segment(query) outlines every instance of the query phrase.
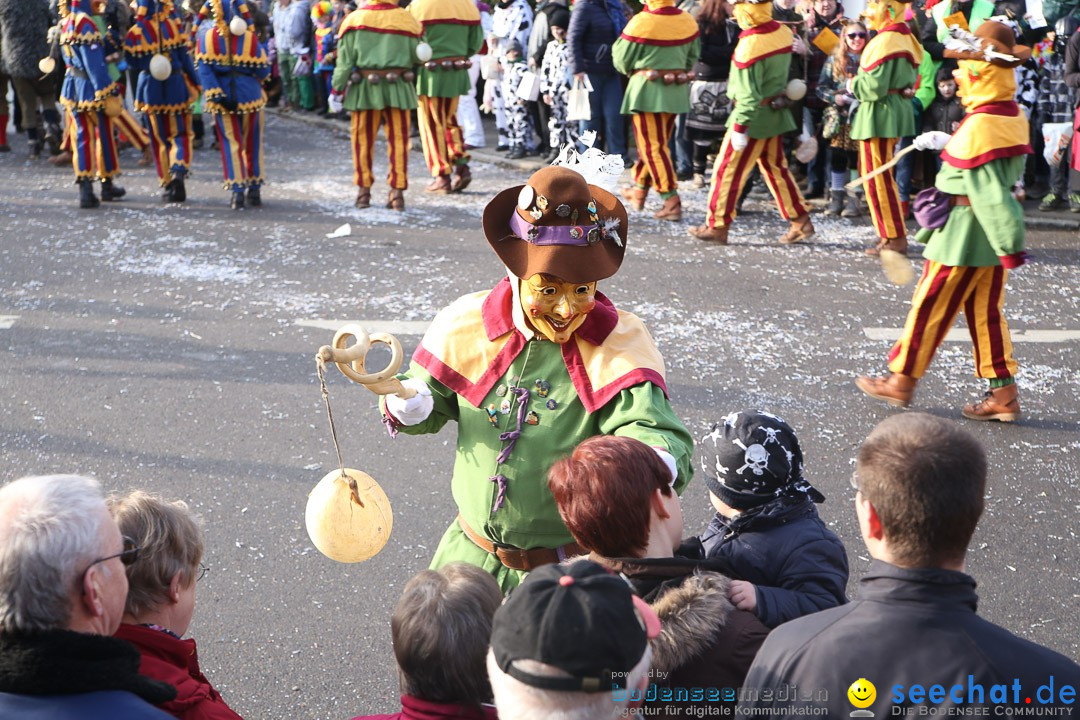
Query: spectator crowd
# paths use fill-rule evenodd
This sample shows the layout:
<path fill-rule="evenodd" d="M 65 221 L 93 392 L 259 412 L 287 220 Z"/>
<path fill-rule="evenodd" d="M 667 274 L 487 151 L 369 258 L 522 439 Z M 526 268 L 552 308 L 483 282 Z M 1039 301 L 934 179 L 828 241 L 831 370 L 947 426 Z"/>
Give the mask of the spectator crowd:
<path fill-rule="evenodd" d="M 644 8 L 617 0 L 500 0 L 491 5 L 476 1 L 482 40 L 476 53 L 460 60 L 469 78 L 456 110 L 464 151 L 486 145 L 480 112 L 492 113 L 498 130 L 496 150 L 513 159 L 534 156 L 550 161 L 585 131 L 596 131 L 600 147 L 628 158 L 630 136 L 635 135 L 638 157 L 650 165 L 645 146 L 657 141 L 630 124 L 641 112 L 629 98 L 640 80 L 617 43 Z M 1019 42 L 1033 48 L 1032 57 L 1016 69 L 1017 101 L 1030 121 L 1032 153 L 1014 190 L 1017 196 L 1041 199 L 1040 210 L 1068 209 L 1080 213 L 1080 154 L 1072 137 L 1080 117 L 1080 10 L 1073 1 L 1039 3 L 1031 13 L 1022 0 L 916 0 L 903 18 L 926 51 L 911 101 L 916 119 L 913 134 L 899 139 L 898 151 L 924 131 L 953 132 L 964 116 L 951 77 L 957 62 L 943 57 L 949 25 L 959 22 L 972 30 L 991 16 L 1011 25 Z M 845 9 L 839 0 L 774 0 L 772 16 L 794 32 L 789 76 L 806 81 L 806 96 L 789 106 L 797 129 L 784 133 L 784 152 L 807 199 L 826 198 L 826 213 L 855 218 L 866 211 L 866 198 L 843 187 L 858 173 L 857 143 L 850 134 L 860 107 L 849 82 L 857 72 L 860 55 L 873 34 L 861 20 L 860 8 Z M 60 0 L 0 0 L 0 152 L 9 151 L 8 127 L 24 135 L 31 159 L 46 151 L 57 164 L 69 162 L 78 145 L 77 123 L 57 106 L 65 71 L 58 24 L 69 3 Z M 333 79 L 343 24 L 357 8 L 355 0 L 248 0 L 235 11 L 251 19 L 255 36 L 266 46 L 268 71 L 263 82 L 268 105 L 285 111 L 346 117 L 335 108 Z M 669 145 L 672 181 L 691 181 L 696 188 L 712 183 L 710 162 L 719 149 L 733 106 L 728 90 L 732 55 L 741 33 L 727 0 L 656 1 L 656 8 L 687 10 L 697 24 L 697 45 L 689 81 L 677 86 L 687 109 L 678 108 L 659 141 Z M 140 65 L 128 35 L 146 14 L 121 0 L 76 0 L 92 13 L 100 30 L 108 73 L 122 97 L 130 90 L 137 113 L 123 111 L 111 124 L 118 149 L 132 144 L 143 152 L 140 164 L 161 163 L 151 105 L 138 96 Z M 910 217 L 913 194 L 932 185 L 941 161 L 931 150 L 904 156 L 895 173 L 904 215 Z M 207 138 L 203 115 L 207 100 L 196 95 L 191 106 L 190 142 L 194 149 L 221 145 L 222 129 Z M 656 216 L 677 221 L 681 216 L 662 168 L 654 177 L 633 173 L 636 184 L 654 187 L 666 203 Z M 141 0 L 141 5 L 169 7 L 188 34 L 200 19 L 201 3 Z M 102 200 L 123 197 L 105 147 Z M 236 159 L 250 170 L 249 187 L 262 181 L 258 157 Z M 167 201 L 184 200 L 167 170 L 161 175 Z M 461 190 L 467 179 L 429 186 L 440 193 Z M 585 105 L 573 103 L 575 87 L 584 89 Z M 254 129 L 238 141 L 251 145 Z M 628 195 L 636 208 L 645 200 Z M 437 181 L 446 168 L 432 169 Z M 226 167 L 226 181 L 236 183 Z"/>

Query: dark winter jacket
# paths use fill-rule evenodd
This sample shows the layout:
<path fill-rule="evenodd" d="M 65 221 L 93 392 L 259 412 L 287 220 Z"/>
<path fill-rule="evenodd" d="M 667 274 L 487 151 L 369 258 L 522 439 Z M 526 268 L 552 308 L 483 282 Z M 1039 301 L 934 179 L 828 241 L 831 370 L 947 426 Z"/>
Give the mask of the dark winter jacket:
<path fill-rule="evenodd" d="M 823 110 L 827 105 L 816 92 L 818 81 L 822 74 L 823 67 L 830 56 L 826 54 L 810 41 L 807 62 L 807 106 L 816 110 Z M 807 39 L 815 38 L 827 27 L 839 37 L 845 32 L 840 21 L 843 16 L 839 3 L 837 9 L 831 18 L 814 13 L 814 28 Z"/>
<path fill-rule="evenodd" d="M 550 21 L 551 15 L 559 9 L 567 10 L 567 0 L 542 0 L 537 5 L 533 21 L 533 27 L 529 37 L 527 55 L 531 67 L 540 68 L 547 46 L 553 37 L 551 32 Z"/>
<path fill-rule="evenodd" d="M 1067 86 L 1076 90 L 1077 101 L 1080 103 L 1080 30 L 1069 39 L 1066 50 L 1065 57 L 1065 82 Z"/>
<path fill-rule="evenodd" d="M 876 685 L 876 700 L 867 708 L 877 719 L 901 715 L 898 705 L 913 708 L 907 718 L 920 714 L 914 707 L 928 705 L 944 717 L 951 707 L 956 714 L 969 714 L 973 705 L 992 705 L 992 685 L 1007 685 L 1007 704 L 1036 711 L 1048 695 L 1038 689 L 1053 680 L 1053 698 L 1046 707 L 1067 707 L 1057 702 L 1062 686 L 1080 687 L 1080 666 L 1064 656 L 1018 637 L 978 616 L 974 579 L 964 573 L 938 569 L 905 569 L 877 560 L 859 583 L 858 597 L 852 603 L 801 618 L 774 630 L 758 653 L 745 684 L 746 688 L 772 688 L 784 685 L 807 689 L 826 689 L 828 700 L 808 704 L 818 708 L 827 706 L 829 718 L 847 718 L 853 709 L 846 690 L 861 677 Z M 745 697 L 739 708 L 764 708 L 774 704 L 759 697 Z M 803 709 L 808 703 L 783 701 L 783 708 Z M 989 711 L 988 716 L 1007 716 L 1004 712 Z M 1014 702 L 1014 681 L 1021 685 Z"/>
<path fill-rule="evenodd" d="M 704 555 L 710 562 L 709 566 L 735 579 L 742 579 L 756 585 L 757 616 L 770 628 L 804 615 L 845 603 L 848 568 L 846 551 L 838 537 L 823 524 L 812 501 L 802 494 L 797 498 L 781 497 L 754 511 L 746 512 L 730 520 L 717 514 L 700 539 Z"/>
<path fill-rule="evenodd" d="M 611 55 L 611 47 L 619 36 L 609 11 L 621 7 L 621 0 L 577 0 L 574 5 L 568 30 L 568 42 L 570 46 L 570 65 L 572 74 L 582 73 L 605 75 L 615 75 L 615 71 Z"/>
<path fill-rule="evenodd" d="M 743 685 L 748 669 L 769 631 L 752 613 L 736 609 L 728 599 L 730 579 L 716 572 L 700 571 L 701 560 L 685 558 L 605 558 L 593 554 L 589 559 L 627 578 L 639 596 L 648 602 L 661 620 L 661 634 L 652 641 L 654 689 L 647 704 L 665 706 L 665 717 L 682 716 L 684 709 L 719 704 L 735 705 L 731 697 L 710 698 L 704 695 L 698 700 L 671 702 L 671 696 L 677 696 L 684 687 L 689 697 L 691 689 L 734 689 Z"/>
<path fill-rule="evenodd" d="M 21 720 L 85 720 L 89 718 L 108 718 L 112 720 L 167 720 L 172 717 L 152 705 L 172 699 L 177 694 L 173 686 L 138 675 L 140 655 L 130 644 L 114 638 L 65 630 L 56 630 L 32 634 L 0 634 L 0 718 L 17 718 Z"/>
<path fill-rule="evenodd" d="M 930 105 L 928 110 L 923 117 L 923 131 L 939 131 L 952 134 L 954 130 L 953 123 L 958 123 L 962 121 L 965 114 L 964 109 L 959 97 L 955 95 L 950 100 L 938 95 Z"/>
<path fill-rule="evenodd" d="M 39 60 L 49 55 L 49 45 L 46 39 L 47 32 L 52 23 L 48 0 L 0 0 L 0 69 L 13 77 L 38 79 L 42 74 L 38 67 Z"/>
<path fill-rule="evenodd" d="M 699 23 L 701 48 L 699 58 L 693 69 L 700 80 L 715 81 L 723 81 L 729 78 L 731 61 L 739 36 L 739 27 L 729 19 L 718 32 L 710 28 L 706 28 Z"/>

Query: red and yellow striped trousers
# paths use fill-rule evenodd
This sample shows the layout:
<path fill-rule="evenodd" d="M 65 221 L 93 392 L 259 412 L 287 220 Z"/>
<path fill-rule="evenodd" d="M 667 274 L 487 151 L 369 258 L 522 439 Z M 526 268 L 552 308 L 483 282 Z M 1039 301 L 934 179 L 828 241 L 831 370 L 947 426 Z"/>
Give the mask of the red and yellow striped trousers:
<path fill-rule="evenodd" d="M 372 155 L 375 139 L 380 126 L 385 123 L 385 134 L 387 141 L 389 168 L 387 182 L 391 188 L 406 189 L 408 185 L 407 165 L 408 161 L 410 126 L 410 111 L 397 108 L 386 108 L 381 110 L 358 110 L 351 113 L 351 132 L 354 169 L 354 183 L 360 187 L 372 187 L 374 180 L 372 170 Z"/>
<path fill-rule="evenodd" d="M 639 158 L 633 166 L 632 173 L 633 181 L 637 186 L 645 188 L 653 187 L 658 193 L 666 193 L 677 189 L 677 180 L 671 157 L 669 142 L 675 126 L 675 114 L 667 113 L 640 112 L 632 114 L 632 121 Z"/>
<path fill-rule="evenodd" d="M 950 267 L 934 261 L 927 261 L 921 278 L 916 287 L 903 333 L 889 354 L 889 370 L 916 378 L 922 377 L 962 307 L 974 347 L 975 376 L 986 379 L 1012 377 L 1017 371 L 1008 325 L 1002 313 L 1007 272 L 1003 266 L 971 267 Z"/>
<path fill-rule="evenodd" d="M 222 160 L 224 183 L 225 189 L 235 192 L 251 187 L 261 187 L 264 181 L 262 172 L 263 150 L 262 135 L 264 127 L 264 119 L 263 110 L 259 109 L 249 113 L 214 113 L 215 125 Z"/>
<path fill-rule="evenodd" d="M 714 166 L 706 222 L 711 227 L 725 227 L 731 224 L 737 213 L 738 200 L 752 168 L 756 162 L 784 220 L 793 220 L 808 213 L 803 197 L 796 182 L 789 171 L 780 135 L 764 139 L 749 138 L 746 148 L 741 151 L 734 150 L 731 145 L 731 132 L 730 128 L 724 138 Z"/>
<path fill-rule="evenodd" d="M 865 183 L 865 194 L 872 222 L 879 237 L 885 239 L 906 237 L 906 230 L 898 188 L 895 178 L 895 170 L 891 169 Z M 859 175 L 864 175 L 885 164 L 893 158 L 897 138 L 873 138 L 859 141 Z"/>
<path fill-rule="evenodd" d="M 449 175 L 454 165 L 466 163 L 470 158 L 464 147 L 463 133 L 456 116 L 459 98 L 430 97 L 421 95 L 418 99 L 417 113 L 422 147 L 427 166 L 432 176 Z"/>

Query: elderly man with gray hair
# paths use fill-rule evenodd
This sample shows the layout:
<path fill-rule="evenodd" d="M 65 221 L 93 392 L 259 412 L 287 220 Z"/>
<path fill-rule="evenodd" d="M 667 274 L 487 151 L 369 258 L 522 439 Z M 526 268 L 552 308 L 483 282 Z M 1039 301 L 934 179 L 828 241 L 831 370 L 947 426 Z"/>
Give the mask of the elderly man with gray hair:
<path fill-rule="evenodd" d="M 69 474 L 19 478 L 0 489 L 0 718 L 67 720 L 108 717 L 112 720 L 152 720 L 171 717 L 152 706 L 175 696 L 174 687 L 138 675 L 140 655 L 130 644 L 110 637 L 119 627 L 129 586 L 124 566 L 137 561 L 139 548 L 121 535 L 106 506 L 99 483 L 92 479 Z"/>

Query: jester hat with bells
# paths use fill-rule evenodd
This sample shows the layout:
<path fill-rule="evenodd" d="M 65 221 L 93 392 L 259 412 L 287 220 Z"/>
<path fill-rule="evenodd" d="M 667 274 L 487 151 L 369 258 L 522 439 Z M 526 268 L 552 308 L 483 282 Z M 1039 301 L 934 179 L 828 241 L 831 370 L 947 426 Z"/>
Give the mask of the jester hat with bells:
<path fill-rule="evenodd" d="M 587 182 L 584 176 L 568 167 L 549 166 L 535 172 L 524 185 L 502 190 L 486 207 L 483 214 L 483 227 L 487 240 L 502 262 L 515 277 L 525 280 L 537 274 L 546 274 L 571 283 L 590 283 L 610 277 L 618 271 L 624 256 L 628 225 L 626 209 L 612 193 Z"/>
<path fill-rule="evenodd" d="M 944 57 L 959 60 L 959 71 L 956 75 L 963 105 L 968 110 L 995 102 L 1009 102 L 1015 99 L 1016 87 L 1014 68 L 1032 57 L 1032 48 L 1017 44 L 1014 30 L 1008 25 L 995 19 L 988 19 L 979 25 L 974 33 L 955 26 L 950 29 L 950 38 L 945 42 Z"/>

